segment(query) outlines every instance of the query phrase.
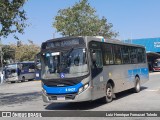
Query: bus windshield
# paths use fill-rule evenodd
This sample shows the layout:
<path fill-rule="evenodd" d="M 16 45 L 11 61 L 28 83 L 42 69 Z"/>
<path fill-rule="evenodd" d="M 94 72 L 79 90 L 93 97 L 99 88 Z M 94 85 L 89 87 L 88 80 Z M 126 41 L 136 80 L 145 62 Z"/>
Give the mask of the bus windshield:
<path fill-rule="evenodd" d="M 70 78 L 83 76 L 87 74 L 88 72 L 86 52 L 87 51 L 83 48 L 72 48 L 72 49 L 64 51 L 58 52 L 54 52 L 50 51 L 45 53 L 43 53 L 42 62 L 42 78 L 45 79 L 49 79 L 66 78 Z"/>
<path fill-rule="evenodd" d="M 17 75 L 17 65 L 15 64 L 11 65 L 8 65 L 6 68 L 6 76 L 7 78 L 12 77 L 18 76 Z"/>
<path fill-rule="evenodd" d="M 154 63 L 154 67 L 160 67 L 160 61 L 157 61 Z"/>

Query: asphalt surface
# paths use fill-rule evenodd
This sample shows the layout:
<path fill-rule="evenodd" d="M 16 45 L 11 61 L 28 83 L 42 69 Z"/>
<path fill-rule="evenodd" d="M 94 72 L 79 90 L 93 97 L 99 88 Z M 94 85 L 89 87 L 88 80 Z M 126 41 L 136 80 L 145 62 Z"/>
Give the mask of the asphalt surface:
<path fill-rule="evenodd" d="M 62 111 L 75 111 L 79 110 L 88 111 L 160 111 L 160 72 L 156 72 L 154 73 L 150 73 L 150 80 L 146 83 L 142 85 L 142 89 L 140 93 L 133 93 L 132 91 L 128 90 L 117 94 L 115 99 L 110 103 L 106 104 L 101 103 L 97 100 L 92 102 L 72 103 L 60 103 L 62 104 L 57 103 L 53 103 L 49 104 L 42 101 L 41 92 L 41 82 L 39 81 L 29 81 L 17 83 L 5 83 L 0 85 L 0 111 Z M 134 118 L 124 118 L 128 120 L 131 119 L 136 119 Z M 115 120 L 119 118 L 111 118 L 110 116 L 110 119 L 114 119 Z M 65 120 L 71 118 L 67 118 L 66 116 Z M 101 120 L 107 118 L 100 118 Z M 141 119 L 143 118 L 135 118 L 137 119 Z M 145 118 L 143 119 L 148 119 L 149 118 Z M 60 119 L 59 117 L 56 119 Z M 98 118 L 93 118 L 96 119 Z"/>

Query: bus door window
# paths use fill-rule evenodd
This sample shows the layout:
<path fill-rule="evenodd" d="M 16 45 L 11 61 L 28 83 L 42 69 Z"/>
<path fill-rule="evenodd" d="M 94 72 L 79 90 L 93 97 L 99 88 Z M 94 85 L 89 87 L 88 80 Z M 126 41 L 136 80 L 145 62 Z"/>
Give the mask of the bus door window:
<path fill-rule="evenodd" d="M 29 67 L 29 72 L 35 72 L 35 64 L 31 64 Z"/>
<path fill-rule="evenodd" d="M 96 77 L 99 73 L 101 73 L 103 68 L 102 59 L 102 55 L 101 50 L 93 50 L 92 48 L 91 53 L 92 67 L 92 78 Z"/>
<path fill-rule="evenodd" d="M 92 50 L 92 63 L 94 68 L 102 68 L 102 55 L 100 50 Z"/>

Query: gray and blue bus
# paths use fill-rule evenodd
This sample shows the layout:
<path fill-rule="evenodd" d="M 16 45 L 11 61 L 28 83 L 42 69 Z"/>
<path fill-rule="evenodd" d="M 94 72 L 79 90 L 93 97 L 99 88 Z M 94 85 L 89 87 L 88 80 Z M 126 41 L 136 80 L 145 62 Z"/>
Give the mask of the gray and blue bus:
<path fill-rule="evenodd" d="M 85 36 L 83 37 L 68 37 L 52 39 L 42 43 L 41 48 L 40 54 L 41 68 L 42 92 L 43 101 L 51 103 L 52 102 L 73 102 L 90 101 L 98 99 L 102 100 L 104 102 L 111 102 L 115 98 L 115 94 L 125 90 L 132 89 L 136 92 L 140 92 L 142 84 L 149 80 L 148 67 L 145 48 L 143 46 L 123 43 L 115 40 L 105 39 L 102 37 L 97 37 Z"/>
<path fill-rule="evenodd" d="M 26 61 L 24 62 L 20 62 L 9 64 L 5 66 L 5 78 L 6 82 L 11 82 L 11 83 L 19 81 L 24 82 L 26 80 L 34 80 L 35 78 L 35 66 L 34 62 L 30 61 Z"/>

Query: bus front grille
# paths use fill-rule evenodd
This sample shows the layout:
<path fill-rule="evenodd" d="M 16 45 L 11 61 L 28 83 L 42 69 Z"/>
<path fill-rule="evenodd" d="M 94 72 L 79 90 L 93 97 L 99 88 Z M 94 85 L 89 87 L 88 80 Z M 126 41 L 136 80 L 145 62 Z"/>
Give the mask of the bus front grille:
<path fill-rule="evenodd" d="M 57 98 L 60 96 L 62 96 L 66 99 L 64 100 L 71 100 L 75 99 L 76 94 L 68 94 L 64 95 L 48 95 L 49 100 L 59 100 Z"/>

